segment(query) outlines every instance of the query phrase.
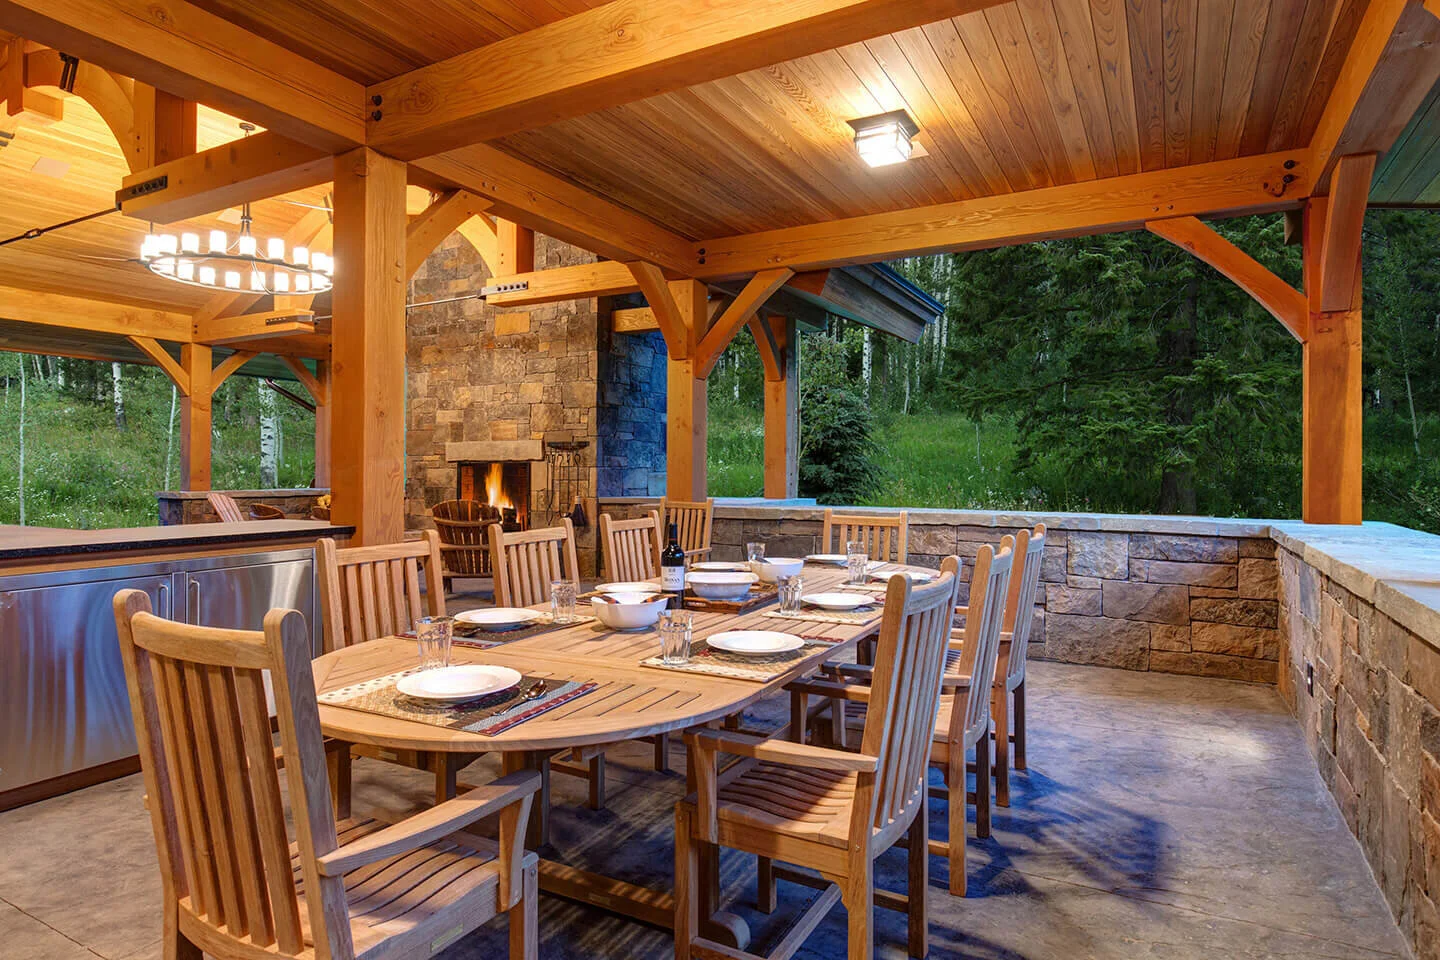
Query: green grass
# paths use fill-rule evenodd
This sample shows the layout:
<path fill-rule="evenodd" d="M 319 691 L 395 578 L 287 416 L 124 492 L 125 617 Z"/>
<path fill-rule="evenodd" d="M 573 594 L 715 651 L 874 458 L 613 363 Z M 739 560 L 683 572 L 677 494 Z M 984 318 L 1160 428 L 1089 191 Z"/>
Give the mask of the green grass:
<path fill-rule="evenodd" d="M 754 497 L 763 495 L 763 422 L 759 411 L 729 404 L 712 407 L 708 423 L 707 477 L 710 495 L 724 497 Z"/>

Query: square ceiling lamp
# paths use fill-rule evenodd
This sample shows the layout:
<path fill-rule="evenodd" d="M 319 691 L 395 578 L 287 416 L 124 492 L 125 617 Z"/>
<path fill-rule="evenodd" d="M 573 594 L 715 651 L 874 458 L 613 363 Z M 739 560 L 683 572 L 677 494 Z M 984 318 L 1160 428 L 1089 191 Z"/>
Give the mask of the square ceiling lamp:
<path fill-rule="evenodd" d="M 855 148 L 862 160 L 871 167 L 889 166 L 910 159 L 914 151 L 912 139 L 919 131 L 918 125 L 904 109 L 887 113 L 848 121 L 855 132 L 854 137 Z"/>

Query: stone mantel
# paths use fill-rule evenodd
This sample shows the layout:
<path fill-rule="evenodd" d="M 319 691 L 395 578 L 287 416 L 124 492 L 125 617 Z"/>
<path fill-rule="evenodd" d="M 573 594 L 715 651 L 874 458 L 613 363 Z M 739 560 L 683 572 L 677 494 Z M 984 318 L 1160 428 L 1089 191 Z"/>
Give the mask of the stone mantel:
<path fill-rule="evenodd" d="M 483 461 L 487 462 L 506 461 L 539 461 L 544 459 L 543 441 L 536 439 L 520 440 L 498 440 L 450 442 L 445 445 L 445 458 L 449 462 Z"/>

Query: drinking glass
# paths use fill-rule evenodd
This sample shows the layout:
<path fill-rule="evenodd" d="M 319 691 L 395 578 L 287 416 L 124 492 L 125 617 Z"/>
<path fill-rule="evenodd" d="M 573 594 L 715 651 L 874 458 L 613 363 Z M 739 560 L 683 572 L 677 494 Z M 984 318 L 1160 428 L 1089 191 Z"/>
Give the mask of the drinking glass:
<path fill-rule="evenodd" d="M 848 573 L 848 583 L 852 585 L 864 584 L 867 579 L 869 561 L 867 545 L 865 541 L 848 541 L 846 545 L 846 553 Z"/>
<path fill-rule="evenodd" d="M 747 560 L 751 562 L 763 561 L 765 557 L 765 544 L 762 542 L 748 542 L 746 545 L 746 552 Z"/>
<path fill-rule="evenodd" d="M 692 637 L 692 615 L 691 611 L 672 610 L 665 612 L 657 625 L 661 643 L 661 659 L 664 664 L 681 664 L 689 662 Z"/>
<path fill-rule="evenodd" d="M 415 619 L 415 631 L 422 670 L 449 666 L 453 626 L 453 621 L 449 616 L 431 617 L 427 616 Z"/>
<path fill-rule="evenodd" d="M 574 580 L 556 580 L 551 583 L 552 620 L 557 624 L 570 624 L 576 619 L 576 608 L 578 588 L 578 583 Z"/>
<path fill-rule="evenodd" d="M 799 575 L 785 577 L 778 577 L 777 582 L 779 597 L 779 612 L 783 614 L 795 614 L 800 612 L 803 586 L 803 577 Z"/>

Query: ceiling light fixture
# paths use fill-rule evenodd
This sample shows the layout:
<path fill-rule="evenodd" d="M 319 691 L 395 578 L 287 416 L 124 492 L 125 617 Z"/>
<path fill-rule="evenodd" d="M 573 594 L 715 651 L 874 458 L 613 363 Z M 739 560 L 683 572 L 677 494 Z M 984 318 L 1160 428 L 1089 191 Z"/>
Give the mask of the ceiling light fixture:
<path fill-rule="evenodd" d="M 888 113 L 847 121 L 855 131 L 854 140 L 857 153 L 871 167 L 887 166 L 909 160 L 914 150 L 912 139 L 919 131 L 919 127 L 905 110 L 896 110 Z"/>

